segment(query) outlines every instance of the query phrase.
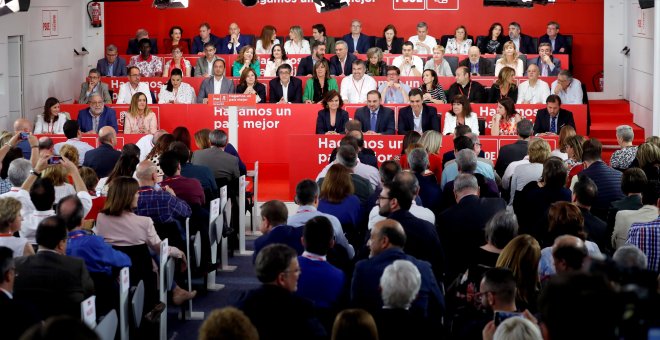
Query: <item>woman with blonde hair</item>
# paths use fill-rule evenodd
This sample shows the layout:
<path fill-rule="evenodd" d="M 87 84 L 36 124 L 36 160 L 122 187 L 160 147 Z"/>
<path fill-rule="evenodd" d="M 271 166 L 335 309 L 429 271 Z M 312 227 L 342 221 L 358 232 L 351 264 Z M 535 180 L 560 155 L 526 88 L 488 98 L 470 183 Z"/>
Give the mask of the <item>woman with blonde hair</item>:
<path fill-rule="evenodd" d="M 225 307 L 225 308 L 213 310 L 203 323 L 199 330 L 199 340 L 215 340 L 219 339 L 236 340 L 259 340 L 259 335 L 255 327 L 247 316 L 240 310 L 234 307 Z"/>
<path fill-rule="evenodd" d="M 67 182 L 69 173 L 63 164 L 56 164 L 47 167 L 42 173 L 42 177 L 50 179 L 55 189 L 55 204 L 68 195 L 75 195 L 76 191 L 73 185 Z M 65 157 L 71 161 L 74 164 L 78 165 L 79 156 L 78 151 L 73 145 L 65 144 L 59 150 L 61 156 Z"/>
<path fill-rule="evenodd" d="M 501 268 L 506 268 L 512 271 L 516 280 L 517 293 L 516 296 L 516 305 L 520 310 L 529 309 L 532 313 L 536 311 L 537 298 L 539 291 L 539 283 L 538 268 L 541 255 L 541 247 L 537 240 L 533 237 L 524 233 L 514 238 L 504 247 L 497 260 L 496 267 Z"/>
<path fill-rule="evenodd" d="M 501 69 L 501 71 L 495 75 L 497 75 L 497 79 L 494 83 L 489 90 L 488 95 L 488 103 L 496 103 L 500 100 L 507 97 L 512 99 L 515 104 L 517 100 L 518 91 L 515 78 L 515 70 L 510 67 L 506 66 Z"/>
<path fill-rule="evenodd" d="M 426 62 L 424 69 L 427 70 L 434 70 L 438 76 L 454 76 L 452 72 L 451 68 L 448 62 L 444 58 L 445 52 L 445 48 L 441 45 L 437 45 L 433 47 L 433 57 Z"/>
<path fill-rule="evenodd" d="M 248 45 L 241 48 L 237 58 L 234 62 L 232 66 L 232 77 L 240 77 L 244 70 L 249 69 L 254 69 L 256 76 L 260 76 L 260 68 L 259 59 L 253 47 Z"/>
<path fill-rule="evenodd" d="M 576 135 L 576 131 L 571 125 L 566 125 L 561 128 L 559 135 L 559 143 L 558 148 L 552 151 L 551 155 L 559 158 L 565 161 L 568 159 L 568 155 L 566 151 L 566 143 L 568 138 L 572 136 Z"/>
<path fill-rule="evenodd" d="M 367 50 L 367 62 L 366 73 L 371 76 L 386 76 L 387 68 L 387 63 L 383 59 L 383 51 L 378 47 L 372 47 Z"/>
<path fill-rule="evenodd" d="M 440 150 L 442 146 L 442 135 L 438 132 L 434 130 L 426 130 L 423 134 L 419 142 L 427 152 L 429 161 L 429 166 L 428 170 L 434 173 L 435 176 L 438 183 L 441 183 L 442 171 L 442 155 L 440 154 Z"/>
<path fill-rule="evenodd" d="M 291 26 L 289 33 L 289 40 L 285 42 L 284 47 L 287 54 L 297 55 L 302 54 L 311 54 L 310 44 L 304 37 L 302 28 L 299 26 Z"/>
<path fill-rule="evenodd" d="M 524 64 L 520 57 L 520 53 L 516 49 L 515 44 L 511 41 L 507 41 L 503 46 L 503 50 L 501 58 L 498 59 L 495 64 L 495 74 L 498 75 L 501 70 L 505 67 L 509 67 L 515 70 L 515 76 L 522 77 L 524 73 Z"/>
<path fill-rule="evenodd" d="M 17 199 L 10 197 L 0 198 L 0 246 L 7 247 L 13 250 L 13 257 L 25 256 L 30 255 L 34 255 L 34 250 L 27 238 L 14 236 L 15 233 L 20 230 L 23 218 L 21 215 L 21 203 Z"/>
<path fill-rule="evenodd" d="M 205 128 L 195 132 L 194 137 L 195 143 L 198 149 L 203 150 L 208 148 L 211 146 L 210 141 L 209 135 L 211 131 L 212 130 L 208 129 Z"/>
<path fill-rule="evenodd" d="M 157 130 L 157 119 L 155 113 L 148 108 L 146 94 L 139 92 L 132 96 L 131 103 L 129 107 L 129 111 L 126 114 L 124 120 L 124 134 L 154 134 Z"/>
<path fill-rule="evenodd" d="M 636 159 L 640 168 L 644 171 L 649 181 L 656 180 L 660 180 L 660 148 L 651 142 L 647 142 L 642 144 L 637 148 Z"/>

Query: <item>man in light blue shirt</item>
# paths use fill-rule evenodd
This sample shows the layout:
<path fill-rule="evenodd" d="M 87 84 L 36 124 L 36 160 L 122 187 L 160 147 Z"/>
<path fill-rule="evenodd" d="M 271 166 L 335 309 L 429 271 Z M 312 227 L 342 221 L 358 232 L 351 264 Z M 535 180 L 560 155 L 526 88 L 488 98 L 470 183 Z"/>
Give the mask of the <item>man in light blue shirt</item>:
<path fill-rule="evenodd" d="M 557 80 L 554 81 L 551 86 L 551 93 L 559 96 L 562 104 L 583 104 L 583 93 L 581 83 L 579 80 L 573 78 L 569 70 L 561 70 L 558 75 Z"/>
<path fill-rule="evenodd" d="M 473 142 L 470 136 L 459 136 L 454 139 L 454 149 L 455 154 L 464 149 L 469 149 L 474 151 L 478 156 L 480 145 L 478 142 L 478 137 L 475 135 L 471 137 L 476 139 L 477 143 Z M 447 162 L 442 172 L 441 185 L 443 189 L 447 183 L 455 179 L 459 173 L 458 167 L 454 159 L 448 162 Z M 475 172 L 481 174 L 486 178 L 495 180 L 495 175 L 494 168 L 491 161 L 481 158 L 477 158 L 477 166 Z"/>
<path fill-rule="evenodd" d="M 410 91 L 410 87 L 406 84 L 400 83 L 399 79 L 400 75 L 400 71 L 398 67 L 394 66 L 387 66 L 387 82 L 381 84 L 378 88 L 378 90 L 381 94 L 383 104 L 393 103 L 400 104 L 404 104 L 409 102 L 408 95 Z"/>

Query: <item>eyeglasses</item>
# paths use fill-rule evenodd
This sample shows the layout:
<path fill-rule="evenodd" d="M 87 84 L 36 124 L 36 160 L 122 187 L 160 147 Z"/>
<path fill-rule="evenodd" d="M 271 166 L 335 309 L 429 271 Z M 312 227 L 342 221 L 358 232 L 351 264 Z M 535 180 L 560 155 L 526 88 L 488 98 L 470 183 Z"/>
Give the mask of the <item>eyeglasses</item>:
<path fill-rule="evenodd" d="M 295 268 L 297 269 L 290 270 L 286 270 L 282 273 L 290 273 L 299 274 L 301 273 L 301 269 L 299 268 Z"/>
<path fill-rule="evenodd" d="M 387 197 L 386 197 L 381 196 L 377 197 L 376 201 L 378 202 L 382 200 L 391 200 L 391 198 Z"/>

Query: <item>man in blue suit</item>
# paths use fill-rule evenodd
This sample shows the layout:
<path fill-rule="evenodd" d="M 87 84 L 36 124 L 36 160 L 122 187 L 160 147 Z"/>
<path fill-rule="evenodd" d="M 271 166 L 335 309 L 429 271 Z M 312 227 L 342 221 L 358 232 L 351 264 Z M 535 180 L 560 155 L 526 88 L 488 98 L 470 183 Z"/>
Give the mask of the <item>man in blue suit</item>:
<path fill-rule="evenodd" d="M 90 132 L 97 133 L 103 126 L 111 126 L 118 132 L 118 127 L 116 115 L 116 111 L 106 106 L 105 107 L 102 97 L 97 93 L 93 93 L 89 99 L 89 109 L 84 109 L 79 111 L 77 119 L 81 132 L 85 133 Z"/>
<path fill-rule="evenodd" d="M 534 124 L 533 131 L 535 135 L 559 135 L 562 127 L 566 125 L 571 125 L 575 130 L 575 124 L 572 112 L 561 108 L 561 100 L 558 95 L 551 94 L 546 101 L 546 108 L 538 110 Z"/>
<path fill-rule="evenodd" d="M 238 54 L 241 48 L 248 45 L 252 45 L 252 40 L 249 36 L 245 36 L 240 34 L 240 29 L 237 23 L 230 23 L 229 30 L 230 34 L 225 37 L 219 50 L 221 54 Z"/>
<path fill-rule="evenodd" d="M 563 35 L 559 33 L 560 25 L 554 21 L 550 21 L 547 26 L 546 34 L 539 38 L 539 45 L 545 42 L 551 44 L 552 48 L 552 52 L 555 54 L 571 54 L 569 43 L 567 38 Z"/>
<path fill-rule="evenodd" d="M 100 72 L 101 76 L 127 76 L 127 71 L 126 60 L 118 56 L 118 51 L 116 46 L 111 44 L 106 47 L 106 53 L 104 58 L 98 60 L 96 69 Z"/>
<path fill-rule="evenodd" d="M 260 214 L 261 218 L 260 229 L 262 236 L 258 237 L 254 242 L 253 264 L 256 260 L 257 256 L 261 249 L 271 244 L 278 243 L 285 244 L 296 250 L 298 255 L 302 255 L 304 249 L 301 240 L 303 233 L 303 228 L 287 225 L 288 213 L 287 207 L 282 201 L 276 200 L 272 200 L 262 204 Z"/>
<path fill-rule="evenodd" d="M 204 45 L 210 41 L 215 47 L 216 51 L 222 51 L 222 39 L 212 34 L 211 33 L 211 26 L 207 23 L 202 23 L 199 27 L 199 35 L 194 37 L 193 40 L 191 54 L 204 55 Z"/>
<path fill-rule="evenodd" d="M 344 35 L 341 39 L 347 43 L 349 53 L 356 53 L 365 54 L 371 46 L 369 41 L 370 37 L 366 35 L 361 33 L 362 26 L 360 20 L 353 20 L 351 24 L 351 34 Z"/>
<path fill-rule="evenodd" d="M 391 109 L 380 105 L 381 101 L 381 94 L 377 90 L 373 90 L 367 93 L 367 106 L 357 109 L 355 113 L 354 119 L 360 122 L 362 131 L 366 134 L 378 134 L 391 135 L 395 134 L 395 124 L 394 111 Z"/>
<path fill-rule="evenodd" d="M 109 125 L 99 129 L 99 134 L 98 139 L 99 145 L 96 149 L 88 151 L 83 162 L 83 166 L 89 167 L 95 170 L 96 173 L 99 178 L 107 177 L 110 173 L 121 156 L 121 152 L 115 149 L 117 140 L 116 135 L 116 131 Z"/>
<path fill-rule="evenodd" d="M 411 89 L 408 96 L 409 98 L 410 105 L 400 110 L 398 120 L 398 134 L 403 135 L 412 130 L 419 132 L 421 134 L 425 131 L 430 130 L 441 131 L 441 125 L 436 108 L 427 105 L 423 103 L 422 98 L 423 95 L 420 89 Z"/>
<path fill-rule="evenodd" d="M 419 260 L 403 252 L 403 248 L 406 243 L 406 233 L 400 223 L 391 219 L 387 219 L 374 224 L 368 243 L 370 250 L 369 259 L 359 261 L 356 265 L 351 286 L 351 302 L 353 306 L 365 309 L 372 313 L 379 311 L 383 305 L 379 286 L 381 277 L 386 267 L 397 260 L 408 260 L 416 266 L 421 274 L 421 287 L 417 297 L 413 302 L 411 309 L 415 314 L 424 317 L 429 320 L 440 320 L 444 312 L 444 297 L 428 262 Z M 389 201 L 384 192 L 378 198 L 379 202 Z"/>

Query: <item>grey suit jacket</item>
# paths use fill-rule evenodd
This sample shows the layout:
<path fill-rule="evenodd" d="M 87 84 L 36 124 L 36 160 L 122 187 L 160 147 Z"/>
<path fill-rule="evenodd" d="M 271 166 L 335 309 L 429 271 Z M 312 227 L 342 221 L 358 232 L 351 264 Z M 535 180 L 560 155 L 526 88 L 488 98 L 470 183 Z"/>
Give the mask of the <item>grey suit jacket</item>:
<path fill-rule="evenodd" d="M 102 82 L 97 85 L 97 92 L 102 95 L 103 101 L 107 104 L 112 104 L 112 97 L 109 92 L 108 85 Z M 87 91 L 89 90 L 89 83 L 84 81 L 81 85 L 81 89 L 78 101 L 78 103 L 83 104 L 87 104 L 89 99 L 87 95 Z"/>
<path fill-rule="evenodd" d="M 194 151 L 191 162 L 195 165 L 204 166 L 210 169 L 213 173 L 216 179 L 223 179 L 232 180 L 238 178 L 240 175 L 238 165 L 238 158 L 216 147 L 210 147 L 212 148 Z"/>
<path fill-rule="evenodd" d="M 197 103 L 203 103 L 203 99 L 208 98 L 208 95 L 214 93 L 214 77 L 209 77 L 202 82 L 200 88 L 197 98 Z M 224 76 L 221 82 L 221 86 L 220 93 L 225 94 L 235 93 L 235 87 L 233 81 Z"/>
<path fill-rule="evenodd" d="M 208 69 L 208 64 L 205 56 L 201 56 L 203 57 L 198 58 L 194 67 L 194 77 L 202 77 L 208 74 L 209 70 Z M 220 59 L 216 56 L 211 64 L 212 65 L 215 60 Z"/>

